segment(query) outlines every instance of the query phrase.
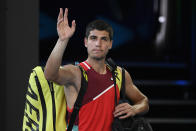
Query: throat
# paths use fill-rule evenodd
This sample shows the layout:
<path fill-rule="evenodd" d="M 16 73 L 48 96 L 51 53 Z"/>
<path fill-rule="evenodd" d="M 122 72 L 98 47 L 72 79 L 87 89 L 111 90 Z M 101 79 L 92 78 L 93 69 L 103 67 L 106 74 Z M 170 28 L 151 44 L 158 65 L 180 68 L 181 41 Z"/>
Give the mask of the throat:
<path fill-rule="evenodd" d="M 106 67 L 103 68 L 105 69 L 96 69 L 98 70 L 94 69 L 96 73 L 97 72 L 99 74 L 103 75 L 107 73 Z"/>
<path fill-rule="evenodd" d="M 91 66 L 93 70 L 99 74 L 106 74 L 107 72 L 105 61 L 91 61 L 87 60 L 86 62 Z"/>

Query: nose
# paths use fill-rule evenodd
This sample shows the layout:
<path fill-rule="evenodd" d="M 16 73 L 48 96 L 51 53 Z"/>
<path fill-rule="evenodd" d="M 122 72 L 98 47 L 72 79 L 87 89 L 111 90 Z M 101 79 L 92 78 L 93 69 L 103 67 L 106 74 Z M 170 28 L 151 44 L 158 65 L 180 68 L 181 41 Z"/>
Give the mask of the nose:
<path fill-rule="evenodd" d="M 101 46 L 101 40 L 98 39 L 95 44 L 98 48 L 99 47 Z"/>

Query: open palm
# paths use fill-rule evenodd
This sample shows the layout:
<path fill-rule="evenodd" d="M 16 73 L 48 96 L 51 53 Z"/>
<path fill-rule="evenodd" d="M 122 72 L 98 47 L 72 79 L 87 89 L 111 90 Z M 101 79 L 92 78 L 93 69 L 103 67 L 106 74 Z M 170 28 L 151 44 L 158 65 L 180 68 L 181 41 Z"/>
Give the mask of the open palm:
<path fill-rule="evenodd" d="M 63 10 L 61 7 L 60 10 L 57 23 L 57 29 L 58 35 L 61 41 L 62 39 L 62 41 L 68 39 L 74 34 L 76 26 L 75 21 L 74 19 L 72 22 L 72 24 L 70 28 L 68 21 L 68 16 L 67 18 L 68 14 L 68 10 L 66 7 L 65 12 L 63 16 Z"/>

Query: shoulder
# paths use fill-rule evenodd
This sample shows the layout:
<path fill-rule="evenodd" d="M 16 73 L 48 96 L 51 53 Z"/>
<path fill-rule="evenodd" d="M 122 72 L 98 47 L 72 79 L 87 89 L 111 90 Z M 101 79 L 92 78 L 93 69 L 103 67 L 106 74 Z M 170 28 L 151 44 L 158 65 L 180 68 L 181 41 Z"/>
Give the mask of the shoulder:
<path fill-rule="evenodd" d="M 79 66 L 71 64 L 66 64 L 68 65 L 64 65 L 60 67 L 60 70 L 65 73 L 65 74 L 69 79 L 70 81 L 75 80 L 73 81 L 80 79 L 81 77 L 81 72 Z"/>
<path fill-rule="evenodd" d="M 121 73 L 122 75 L 122 71 L 124 68 L 125 74 L 125 79 L 129 79 L 132 80 L 130 73 L 127 71 L 128 70 L 123 67 L 117 66 L 117 71 Z"/>
<path fill-rule="evenodd" d="M 70 64 L 66 64 L 68 65 L 64 65 L 60 67 L 63 71 L 64 70 L 74 71 L 72 72 L 77 71 L 75 72 L 80 71 L 78 69 L 80 68 L 76 65 Z"/>
<path fill-rule="evenodd" d="M 77 76 L 82 73 L 81 72 L 79 65 L 67 64 L 68 65 L 64 65 L 60 68 L 63 69 L 61 70 L 68 71 L 72 74 Z"/>

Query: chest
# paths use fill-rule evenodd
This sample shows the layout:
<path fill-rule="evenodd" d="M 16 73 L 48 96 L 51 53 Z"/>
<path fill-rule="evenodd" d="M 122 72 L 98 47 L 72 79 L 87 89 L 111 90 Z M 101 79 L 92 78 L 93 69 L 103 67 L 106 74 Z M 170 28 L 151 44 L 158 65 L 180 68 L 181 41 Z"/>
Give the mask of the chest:
<path fill-rule="evenodd" d="M 88 85 L 85 95 L 83 99 L 83 104 L 85 104 L 91 101 L 92 101 L 99 96 L 100 96 L 105 93 L 111 89 L 115 87 L 113 87 L 114 82 L 113 81 L 111 72 L 107 71 L 107 73 L 103 75 L 97 73 L 93 70 L 89 70 L 87 73 L 88 79 Z"/>

